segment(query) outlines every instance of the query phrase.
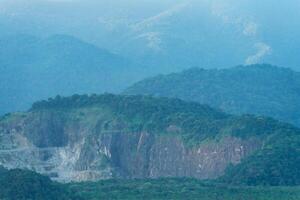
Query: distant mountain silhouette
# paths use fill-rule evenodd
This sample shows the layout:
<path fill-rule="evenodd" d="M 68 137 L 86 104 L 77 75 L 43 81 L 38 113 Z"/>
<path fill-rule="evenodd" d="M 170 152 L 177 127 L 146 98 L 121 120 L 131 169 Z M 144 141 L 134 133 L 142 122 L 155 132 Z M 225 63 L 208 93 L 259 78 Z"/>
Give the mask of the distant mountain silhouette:
<path fill-rule="evenodd" d="M 108 51 L 97 47 L 73 37 L 64 35 L 57 35 L 44 39 L 38 38 L 28 35 L 11 35 L 9 36 L 0 38 L 0 78 L 1 82 L 0 87 L 0 101 L 1 105 L 0 112 L 1 113 L 27 109 L 32 102 L 40 99 L 59 94 L 66 95 L 77 93 L 84 93 L 117 92 L 145 76 L 143 67 Z"/>

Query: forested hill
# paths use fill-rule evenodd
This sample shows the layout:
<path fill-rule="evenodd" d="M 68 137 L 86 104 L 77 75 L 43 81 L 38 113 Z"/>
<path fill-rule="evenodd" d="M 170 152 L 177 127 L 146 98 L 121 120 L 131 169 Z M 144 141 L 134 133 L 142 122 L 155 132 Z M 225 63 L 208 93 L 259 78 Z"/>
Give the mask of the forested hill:
<path fill-rule="evenodd" d="M 6 115 L 0 119 L 0 160 L 1 164 L 8 167 L 15 166 L 34 169 L 41 173 L 51 176 L 55 179 L 67 181 L 97 180 L 105 178 L 150 178 L 173 177 L 192 177 L 200 179 L 211 179 L 220 178 L 228 183 L 250 185 L 300 185 L 300 151 L 300 130 L 288 124 L 281 123 L 273 119 L 248 115 L 238 116 L 230 115 L 201 104 L 188 102 L 177 99 L 142 96 L 130 96 L 105 94 L 103 95 L 74 95 L 70 97 L 61 97 L 51 98 L 46 101 L 35 102 L 29 112 Z"/>
<path fill-rule="evenodd" d="M 248 113 L 268 116 L 300 126 L 300 73 L 284 68 L 264 64 L 260 65 L 240 66 L 228 69 L 219 69 L 209 70 L 194 68 L 180 73 L 176 73 L 168 75 L 161 75 L 141 81 L 128 88 L 124 93 L 127 94 L 144 94 L 158 96 L 174 97 L 190 101 L 194 101 L 210 105 L 228 112 L 236 114 L 243 114 Z"/>

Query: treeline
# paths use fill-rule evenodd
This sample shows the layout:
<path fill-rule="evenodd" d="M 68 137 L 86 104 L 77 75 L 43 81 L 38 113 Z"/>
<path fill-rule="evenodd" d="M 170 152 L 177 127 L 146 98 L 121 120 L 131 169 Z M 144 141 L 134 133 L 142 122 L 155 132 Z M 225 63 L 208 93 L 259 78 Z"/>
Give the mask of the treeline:
<path fill-rule="evenodd" d="M 150 199 L 163 200 L 167 199 L 212 200 L 230 200 L 234 199 L 251 200 L 298 200 L 300 197 L 300 187 L 266 187 L 258 186 L 254 187 L 244 186 L 234 186 L 214 181 L 203 181 L 187 178 L 143 179 L 145 180 L 106 180 L 95 182 L 89 182 L 62 184 L 51 181 L 49 178 L 27 170 L 7 170 L 0 167 L 0 199 L 3 200 L 89 200 L 110 199 L 121 200 Z"/>
<path fill-rule="evenodd" d="M 69 192 L 68 188 L 64 185 L 51 181 L 50 178 L 41 175 L 31 171 L 25 170 L 16 169 L 12 170 L 7 170 L 0 166 L 0 199 L 3 200 L 81 200 L 81 198 L 77 197 Z"/>

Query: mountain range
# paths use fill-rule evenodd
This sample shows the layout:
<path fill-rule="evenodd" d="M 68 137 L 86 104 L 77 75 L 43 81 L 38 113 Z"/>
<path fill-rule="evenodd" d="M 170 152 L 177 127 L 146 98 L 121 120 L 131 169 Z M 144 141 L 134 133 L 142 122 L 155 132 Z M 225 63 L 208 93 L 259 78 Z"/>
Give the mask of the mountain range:
<path fill-rule="evenodd" d="M 299 47 L 300 41 L 297 36 L 300 32 L 297 20 L 299 16 L 299 0 L 289 0 L 273 4 L 272 0 L 257 1 L 249 0 L 236 1 L 232 0 L 171 0 L 160 1 L 138 0 L 122 0 L 116 1 L 106 0 L 66 1 L 60 0 L 54 1 L 20 0 L 16 1 L 8 0 L 2 0 L 0 15 L 0 34 L 23 33 L 43 37 L 48 37 L 56 33 L 71 35 L 84 40 L 135 61 L 144 63 L 145 65 L 154 67 L 162 73 L 168 73 L 196 66 L 206 68 L 221 68 L 243 64 L 252 64 L 265 62 L 289 67 L 299 71 Z"/>
<path fill-rule="evenodd" d="M 0 114 L 28 109 L 33 102 L 42 99 L 59 94 L 64 95 L 71 95 L 77 93 L 99 93 L 107 91 L 112 92 L 118 92 L 125 88 L 136 81 L 146 77 L 146 72 L 152 74 L 143 66 L 135 63 L 121 57 L 106 50 L 102 49 L 73 37 L 65 35 L 57 35 L 46 38 L 39 38 L 28 35 L 18 35 L 4 36 L 0 38 L 0 104 L 2 105 L 0 109 Z"/>
<path fill-rule="evenodd" d="M 252 114 L 272 117 L 282 121 L 288 122 L 300 127 L 300 73 L 287 68 L 278 67 L 265 64 L 259 65 L 240 66 L 226 69 L 216 69 L 208 70 L 195 68 L 178 73 L 157 76 L 152 78 L 148 78 L 137 83 L 125 90 L 124 94 L 139 94 L 179 98 L 184 100 L 198 102 L 202 104 L 206 104 L 211 106 L 233 114 Z"/>

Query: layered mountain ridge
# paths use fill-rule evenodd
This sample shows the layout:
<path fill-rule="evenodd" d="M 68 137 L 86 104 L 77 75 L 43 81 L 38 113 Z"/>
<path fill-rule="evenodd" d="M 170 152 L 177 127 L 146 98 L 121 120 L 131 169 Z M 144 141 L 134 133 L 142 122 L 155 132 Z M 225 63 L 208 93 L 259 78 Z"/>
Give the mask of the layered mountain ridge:
<path fill-rule="evenodd" d="M 249 115 L 238 117 L 224 113 L 196 103 L 187 103 L 178 99 L 158 98 L 143 96 L 126 96 L 106 94 L 86 96 L 75 95 L 66 98 L 58 96 L 52 100 L 36 102 L 28 112 L 11 114 L 2 117 L 0 124 L 0 164 L 8 168 L 22 168 L 34 170 L 47 175 L 58 181 L 71 181 L 94 180 L 112 178 L 149 178 L 172 177 L 192 177 L 200 179 L 213 179 L 223 176 L 230 165 L 232 173 L 248 169 L 259 156 L 265 157 L 260 166 L 246 176 L 234 177 L 244 183 L 252 185 L 253 174 L 268 184 L 275 185 L 297 185 L 299 178 L 299 168 L 295 167 L 299 158 L 299 130 L 289 125 L 268 118 L 256 117 Z M 278 155 L 289 158 L 289 163 L 286 167 L 278 160 L 272 159 L 274 151 Z M 268 165 L 273 165 L 280 169 L 280 176 L 269 169 Z M 289 152 L 284 151 L 288 148 L 294 152 L 293 157 L 289 157 Z M 270 177 L 279 177 L 279 179 L 269 183 Z M 293 171 L 293 177 L 288 176 L 287 172 Z M 244 163 L 245 158 L 249 160 Z"/>
<path fill-rule="evenodd" d="M 227 69 L 218 69 L 208 70 L 195 68 L 178 73 L 158 76 L 141 81 L 128 88 L 124 93 L 127 94 L 138 94 L 158 96 L 178 98 L 189 101 L 193 101 L 209 105 L 227 112 L 235 114 L 253 114 L 273 117 L 279 120 L 291 123 L 295 125 L 300 126 L 300 73 L 291 70 L 287 68 L 283 68 L 265 64 L 260 65 L 240 66 Z"/>
<path fill-rule="evenodd" d="M 74 37 L 66 35 L 56 35 L 45 38 L 41 38 L 29 35 L 23 35 L 18 34 L 14 35 L 0 37 L 0 78 L 1 82 L 0 87 L 0 104 L 1 102 L 0 114 L 19 111 L 23 111 L 29 109 L 31 104 L 35 101 L 59 94 L 64 95 L 71 95 L 77 93 L 119 92 L 134 82 L 143 78 L 150 73 L 144 66 L 122 57 L 107 50 L 103 49 Z"/>

